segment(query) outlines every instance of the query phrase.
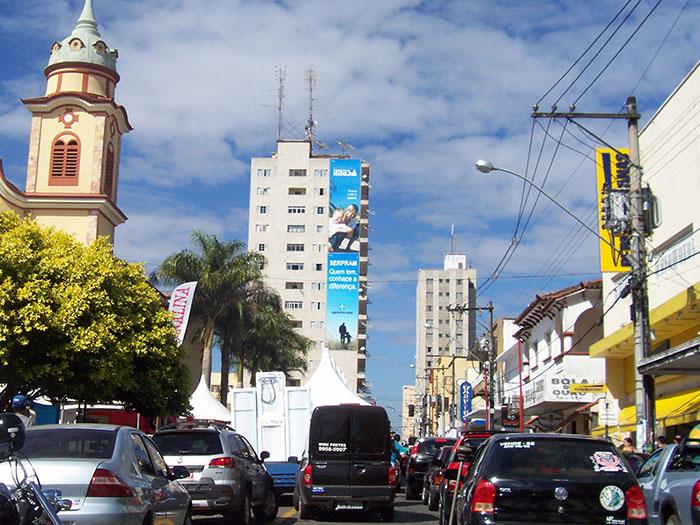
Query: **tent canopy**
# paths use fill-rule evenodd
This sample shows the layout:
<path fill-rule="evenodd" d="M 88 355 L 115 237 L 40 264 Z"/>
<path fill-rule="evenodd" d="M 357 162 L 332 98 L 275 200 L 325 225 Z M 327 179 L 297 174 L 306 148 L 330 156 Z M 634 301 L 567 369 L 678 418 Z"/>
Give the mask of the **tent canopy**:
<path fill-rule="evenodd" d="M 333 361 L 327 348 L 324 348 L 319 364 L 315 372 L 309 379 L 305 385 L 310 391 L 311 402 L 313 407 L 351 403 L 366 405 L 370 404 L 351 390 L 342 375 Z"/>
<path fill-rule="evenodd" d="M 231 412 L 212 395 L 208 387 L 204 376 L 202 376 L 197 387 L 191 396 L 189 401 L 192 408 L 191 414 L 195 419 L 210 420 L 231 424 L 232 418 Z"/>

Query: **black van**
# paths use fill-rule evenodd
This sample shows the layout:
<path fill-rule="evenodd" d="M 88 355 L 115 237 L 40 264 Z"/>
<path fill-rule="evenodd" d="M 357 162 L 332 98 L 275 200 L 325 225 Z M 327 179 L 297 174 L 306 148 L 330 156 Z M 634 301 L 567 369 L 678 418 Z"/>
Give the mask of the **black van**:
<path fill-rule="evenodd" d="M 302 459 L 295 487 L 294 500 L 300 519 L 307 519 L 317 510 L 349 510 L 378 511 L 384 521 L 392 521 L 394 514 L 394 501 L 398 474 L 391 463 L 390 423 L 386 412 L 383 407 L 355 405 L 319 406 L 312 413 L 307 450 Z"/>

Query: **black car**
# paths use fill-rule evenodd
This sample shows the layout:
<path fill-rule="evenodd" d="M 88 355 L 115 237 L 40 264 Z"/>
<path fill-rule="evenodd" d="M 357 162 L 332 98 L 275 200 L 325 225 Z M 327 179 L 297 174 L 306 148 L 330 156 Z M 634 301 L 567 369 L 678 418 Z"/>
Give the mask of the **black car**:
<path fill-rule="evenodd" d="M 383 407 L 355 405 L 318 406 L 311 415 L 308 446 L 301 463 L 294 494 L 294 504 L 298 511 L 300 519 L 310 518 L 317 510 L 347 510 L 378 511 L 384 521 L 393 521 L 397 479 L 399 474 L 391 463 L 390 423 Z"/>
<path fill-rule="evenodd" d="M 438 510 L 439 506 L 439 491 L 445 468 L 448 462 L 452 452 L 452 446 L 446 446 L 441 448 L 439 453 L 434 459 L 424 477 L 422 497 L 422 503 L 428 505 L 428 510 Z"/>
<path fill-rule="evenodd" d="M 405 496 L 407 500 L 419 499 L 422 493 L 424 478 L 433 460 L 443 446 L 453 446 L 457 439 L 436 437 L 423 437 L 414 444 L 407 464 L 406 473 L 406 485 Z"/>
<path fill-rule="evenodd" d="M 643 493 L 631 469 L 620 453 L 609 441 L 580 435 L 548 434 L 510 434 L 493 436 L 487 440 L 477 453 L 467 480 L 458 495 L 457 516 L 461 525 L 509 523 L 563 523 L 644 525 L 648 523 Z"/>

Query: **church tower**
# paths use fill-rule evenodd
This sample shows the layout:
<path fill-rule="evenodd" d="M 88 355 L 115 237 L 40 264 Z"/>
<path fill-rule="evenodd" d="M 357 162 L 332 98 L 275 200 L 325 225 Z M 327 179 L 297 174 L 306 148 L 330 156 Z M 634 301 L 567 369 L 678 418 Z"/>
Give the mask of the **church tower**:
<path fill-rule="evenodd" d="M 85 0 L 84 7 L 72 33 L 62 41 L 53 43 L 48 64 L 44 71 L 47 81 L 44 97 L 22 100 L 32 117 L 25 195 L 29 205 L 27 211 L 39 222 L 71 233 L 81 242 L 89 244 L 99 236 L 107 236 L 113 244 L 115 227 L 125 221 L 126 217 L 117 206 L 121 137 L 131 129 L 125 109 L 114 102 L 115 89 L 119 79 L 116 69 L 117 51 L 108 47 L 98 31 L 91 0 Z"/>

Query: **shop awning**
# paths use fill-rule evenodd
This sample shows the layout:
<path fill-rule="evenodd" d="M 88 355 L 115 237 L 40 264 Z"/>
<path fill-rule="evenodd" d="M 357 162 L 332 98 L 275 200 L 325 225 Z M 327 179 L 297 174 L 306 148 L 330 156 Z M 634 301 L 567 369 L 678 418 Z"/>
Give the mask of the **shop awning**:
<path fill-rule="evenodd" d="M 700 281 L 684 290 L 650 311 L 650 324 L 656 335 L 657 340 L 668 339 L 700 325 Z M 611 334 L 590 346 L 589 352 L 592 357 L 601 357 L 624 358 L 633 355 L 633 329 L 631 321 Z"/>
<path fill-rule="evenodd" d="M 665 427 L 700 421 L 700 389 L 693 389 L 664 397 L 656 400 L 656 417 L 657 427 Z M 608 425 L 609 429 L 625 432 L 631 432 L 636 430 L 636 407 L 633 405 L 622 408 L 618 414 L 618 425 Z M 603 427 L 597 427 L 593 435 L 598 435 Z"/>

